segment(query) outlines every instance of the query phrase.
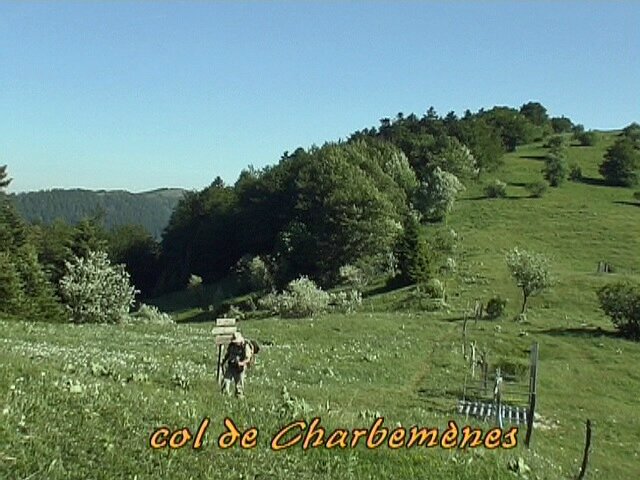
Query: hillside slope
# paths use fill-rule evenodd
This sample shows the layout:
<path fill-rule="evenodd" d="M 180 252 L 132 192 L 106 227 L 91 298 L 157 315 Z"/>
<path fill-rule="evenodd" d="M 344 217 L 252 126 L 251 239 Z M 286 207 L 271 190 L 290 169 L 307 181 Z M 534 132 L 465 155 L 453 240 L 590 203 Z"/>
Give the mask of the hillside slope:
<path fill-rule="evenodd" d="M 84 218 L 100 212 L 104 213 L 105 227 L 111 228 L 126 224 L 139 224 L 146 228 L 155 238 L 159 239 L 175 207 L 184 194 L 184 189 L 167 188 L 139 193 L 132 193 L 123 190 L 103 191 L 95 191 L 79 189 L 58 189 L 34 192 L 21 193 L 12 195 L 13 200 L 21 215 L 30 222 L 41 222 L 48 224 L 59 218 L 71 223 L 76 223 Z"/>

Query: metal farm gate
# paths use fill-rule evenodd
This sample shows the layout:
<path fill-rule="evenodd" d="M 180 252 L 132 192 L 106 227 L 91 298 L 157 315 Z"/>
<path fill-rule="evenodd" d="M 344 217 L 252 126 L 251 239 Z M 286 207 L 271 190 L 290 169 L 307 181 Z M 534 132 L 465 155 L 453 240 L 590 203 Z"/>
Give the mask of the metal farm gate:
<path fill-rule="evenodd" d="M 501 428 L 508 424 L 515 425 L 526 425 L 525 445 L 529 447 L 532 433 L 537 393 L 538 343 L 534 343 L 530 351 L 529 374 L 528 382 L 519 380 L 517 376 L 503 373 L 499 367 L 492 371 L 485 355 L 478 364 L 481 368 L 480 378 L 475 379 L 475 359 L 472 360 L 472 366 L 471 375 L 465 375 L 462 397 L 458 403 L 458 413 L 481 419 L 488 422 L 495 422 Z M 475 357 L 475 348 L 472 356 Z"/>

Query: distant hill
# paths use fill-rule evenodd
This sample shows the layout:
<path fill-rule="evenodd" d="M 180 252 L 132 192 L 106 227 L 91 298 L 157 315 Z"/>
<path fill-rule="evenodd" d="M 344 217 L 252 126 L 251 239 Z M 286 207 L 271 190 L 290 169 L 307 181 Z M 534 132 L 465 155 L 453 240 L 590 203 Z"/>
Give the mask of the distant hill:
<path fill-rule="evenodd" d="M 80 189 L 58 189 L 12 194 L 13 201 L 24 218 L 31 222 L 40 222 L 48 224 L 57 219 L 62 219 L 72 224 L 100 212 L 104 213 L 104 225 L 109 229 L 125 224 L 139 224 L 146 228 L 155 238 L 159 239 L 175 207 L 186 191 L 178 188 L 164 188 L 146 192 L 134 193 L 123 190 L 106 191 L 102 190 L 95 191 Z"/>

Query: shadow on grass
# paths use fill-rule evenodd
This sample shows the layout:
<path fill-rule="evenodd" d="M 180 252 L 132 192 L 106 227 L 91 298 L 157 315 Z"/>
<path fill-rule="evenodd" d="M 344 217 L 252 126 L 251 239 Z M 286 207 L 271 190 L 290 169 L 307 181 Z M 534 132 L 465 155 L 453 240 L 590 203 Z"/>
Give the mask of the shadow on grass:
<path fill-rule="evenodd" d="M 583 327 L 579 327 L 577 328 L 554 328 L 540 331 L 540 333 L 555 336 L 583 337 L 587 337 L 591 338 L 595 337 L 622 338 L 618 332 L 614 331 L 605 330 L 600 327 L 593 328 Z"/>
<path fill-rule="evenodd" d="M 524 182 L 509 182 L 507 183 L 509 186 L 522 187 L 526 187 L 528 184 Z"/>
<path fill-rule="evenodd" d="M 483 196 L 468 197 L 459 199 L 459 201 L 473 201 L 489 199 L 489 197 L 482 195 Z"/>
<path fill-rule="evenodd" d="M 395 285 L 391 282 L 381 285 L 376 287 L 370 290 L 363 292 L 363 298 L 366 298 L 374 296 L 385 293 L 387 293 L 403 288 L 403 286 Z"/>
<path fill-rule="evenodd" d="M 523 196 L 513 196 L 509 195 L 504 197 L 491 197 L 485 195 L 481 196 L 461 198 L 459 201 L 479 201 L 481 200 L 492 201 L 504 199 L 509 200 L 518 200 L 530 198 L 531 197 L 527 195 Z"/>
<path fill-rule="evenodd" d="M 587 177 L 582 177 L 582 178 L 579 183 L 583 183 L 585 184 L 595 186 L 606 186 L 605 180 L 601 178 Z"/>
<path fill-rule="evenodd" d="M 613 204 L 628 205 L 638 207 L 640 207 L 640 202 L 624 201 L 614 201 Z"/>
<path fill-rule="evenodd" d="M 176 321 L 177 324 L 198 324 L 202 323 L 215 322 L 216 318 L 215 312 L 204 311 L 192 316 L 182 319 Z"/>
<path fill-rule="evenodd" d="M 546 159 L 546 155 L 524 155 L 519 157 L 519 158 L 526 159 L 542 161 Z"/>

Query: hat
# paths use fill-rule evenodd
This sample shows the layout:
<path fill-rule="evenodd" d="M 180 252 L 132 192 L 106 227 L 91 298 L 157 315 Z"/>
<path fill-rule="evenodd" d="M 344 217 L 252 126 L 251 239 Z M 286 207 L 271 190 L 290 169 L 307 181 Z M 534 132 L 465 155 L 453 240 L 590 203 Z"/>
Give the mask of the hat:
<path fill-rule="evenodd" d="M 239 332 L 234 332 L 231 339 L 231 343 L 243 343 L 244 339 L 241 333 Z"/>

